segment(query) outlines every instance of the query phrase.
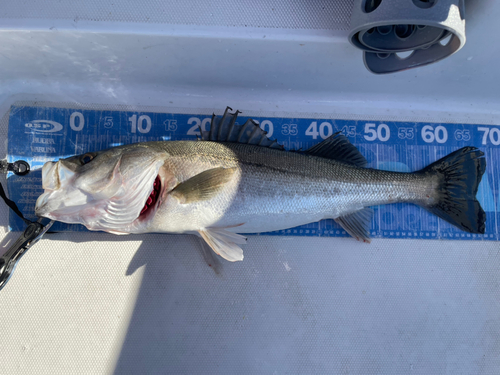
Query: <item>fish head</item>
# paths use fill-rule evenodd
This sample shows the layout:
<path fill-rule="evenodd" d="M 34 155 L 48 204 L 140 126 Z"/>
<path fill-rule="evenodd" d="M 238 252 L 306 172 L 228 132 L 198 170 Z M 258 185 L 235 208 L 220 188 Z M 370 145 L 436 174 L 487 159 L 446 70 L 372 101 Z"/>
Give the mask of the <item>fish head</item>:
<path fill-rule="evenodd" d="M 145 145 L 137 144 L 117 147 L 98 152 L 93 152 L 45 163 L 42 169 L 42 185 L 45 192 L 37 199 L 35 210 L 37 216 L 73 224 L 82 224 L 91 230 L 100 230 L 116 233 L 142 232 L 160 204 L 161 186 L 160 170 L 168 156 L 166 152 L 153 149 Z"/>

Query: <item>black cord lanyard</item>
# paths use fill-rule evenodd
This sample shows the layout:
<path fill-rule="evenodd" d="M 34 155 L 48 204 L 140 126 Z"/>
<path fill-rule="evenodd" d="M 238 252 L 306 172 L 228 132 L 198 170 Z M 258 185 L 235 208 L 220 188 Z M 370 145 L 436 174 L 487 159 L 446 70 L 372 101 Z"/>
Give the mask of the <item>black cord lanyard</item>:
<path fill-rule="evenodd" d="M 11 171 L 17 175 L 24 176 L 30 172 L 30 168 L 29 164 L 25 161 L 20 160 L 13 163 L 9 163 L 2 161 L 1 167 L 6 171 Z M 28 225 L 33 222 L 23 217 L 24 216 L 17 206 L 14 201 L 10 200 L 6 195 L 5 191 L 3 187 L 0 182 L 0 196 L 9 207 L 11 209 Z"/>
<path fill-rule="evenodd" d="M 26 219 L 15 203 L 7 197 L 5 191 L 0 182 L 0 196 L 11 209 L 26 223 L 27 227 L 21 235 L 0 258 L 0 290 L 4 287 L 10 278 L 17 263 L 24 253 L 43 236 L 45 232 L 49 230 L 53 223 L 52 221 L 45 225 L 41 224 L 45 219 L 41 218 L 37 221 L 31 221 Z M 0 161 L 0 167 L 2 172 L 12 171 L 17 175 L 26 175 L 30 170 L 29 164 L 24 161 L 17 161 L 13 163 L 7 163 L 4 161 Z"/>

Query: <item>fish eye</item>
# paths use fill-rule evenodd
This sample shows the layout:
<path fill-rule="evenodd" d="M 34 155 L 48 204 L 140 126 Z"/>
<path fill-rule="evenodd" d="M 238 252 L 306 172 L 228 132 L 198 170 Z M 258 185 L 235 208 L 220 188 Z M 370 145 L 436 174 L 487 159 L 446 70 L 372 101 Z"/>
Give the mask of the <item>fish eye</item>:
<path fill-rule="evenodd" d="M 80 157 L 80 162 L 83 164 L 81 165 L 89 163 L 90 161 L 94 159 L 95 155 L 92 153 L 86 153 Z"/>

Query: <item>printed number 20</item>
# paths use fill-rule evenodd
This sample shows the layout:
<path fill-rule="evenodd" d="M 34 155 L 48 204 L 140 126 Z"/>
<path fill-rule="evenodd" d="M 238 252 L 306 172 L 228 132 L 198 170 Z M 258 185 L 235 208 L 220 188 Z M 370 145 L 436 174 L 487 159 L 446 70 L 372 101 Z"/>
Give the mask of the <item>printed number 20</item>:
<path fill-rule="evenodd" d="M 207 127 L 211 122 L 211 118 L 209 117 L 205 118 L 202 120 L 196 117 L 192 117 L 188 119 L 187 124 L 190 125 L 195 124 L 188 130 L 187 135 L 195 135 L 199 136 L 200 134 L 200 127 L 203 132 L 207 131 Z"/>
<path fill-rule="evenodd" d="M 188 131 L 186 135 L 195 135 L 200 136 L 200 127 L 203 132 L 208 131 L 207 127 L 211 124 L 212 118 L 210 117 L 204 118 L 203 120 L 197 117 L 190 117 L 187 122 L 188 125 L 192 125 Z M 265 120 L 260 123 L 260 128 L 267 132 L 267 137 L 272 137 L 274 130 L 273 123 L 269 120 Z"/>
<path fill-rule="evenodd" d="M 380 124 L 377 128 L 376 124 L 372 123 L 368 123 L 366 124 L 365 125 L 365 133 L 364 138 L 368 141 L 374 141 L 378 139 L 379 140 L 383 142 L 386 142 L 390 137 L 390 128 L 385 124 Z"/>

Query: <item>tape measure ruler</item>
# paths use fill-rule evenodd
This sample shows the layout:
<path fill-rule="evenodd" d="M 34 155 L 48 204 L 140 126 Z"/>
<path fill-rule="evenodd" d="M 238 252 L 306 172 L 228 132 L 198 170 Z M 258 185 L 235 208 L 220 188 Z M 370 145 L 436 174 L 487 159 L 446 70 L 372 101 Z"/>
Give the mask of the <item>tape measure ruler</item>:
<path fill-rule="evenodd" d="M 487 216 L 485 235 L 465 233 L 421 208 L 410 204 L 394 204 L 375 207 L 370 233 L 373 238 L 407 238 L 481 240 L 499 240 L 500 190 L 499 186 L 500 164 L 500 126 L 440 123 L 423 123 L 409 122 L 263 117 L 252 117 L 268 134 L 270 138 L 275 138 L 288 149 L 306 149 L 339 131 L 343 132 L 368 160 L 368 167 L 393 171 L 410 172 L 418 170 L 453 151 L 464 146 L 476 146 L 486 154 L 487 166 L 477 196 Z M 209 129 L 211 114 L 183 114 L 27 106 L 14 106 L 10 110 L 8 132 L 8 161 L 25 160 L 32 166 L 33 172 L 26 176 L 8 175 L 8 185 L 10 198 L 15 201 L 28 218 L 32 219 L 36 199 L 43 191 L 41 180 L 41 167 L 45 162 L 91 151 L 96 151 L 124 144 L 157 140 L 195 140 L 200 128 Z M 268 233 L 272 235 L 316 236 L 344 237 L 349 235 L 331 219 L 295 228 Z M 56 231 L 87 231 L 83 226 L 57 223 L 52 228 Z M 9 219 L 10 230 L 23 231 L 24 224 L 17 216 L 11 215 Z M 243 113 L 238 119 L 241 124 L 248 119 Z"/>

